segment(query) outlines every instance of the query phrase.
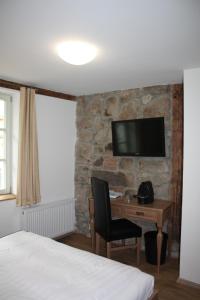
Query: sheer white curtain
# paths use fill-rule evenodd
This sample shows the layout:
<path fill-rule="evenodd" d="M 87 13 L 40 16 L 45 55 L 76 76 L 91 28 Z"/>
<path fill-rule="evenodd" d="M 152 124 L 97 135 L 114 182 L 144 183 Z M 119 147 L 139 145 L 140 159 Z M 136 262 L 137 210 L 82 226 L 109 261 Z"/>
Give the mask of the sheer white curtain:
<path fill-rule="evenodd" d="M 23 87 L 20 91 L 20 106 L 19 141 L 18 169 L 17 186 L 17 206 L 25 206 L 34 204 L 38 203 L 41 199 L 40 191 L 39 168 L 38 153 L 37 130 L 36 118 L 35 99 L 35 90 L 33 89 Z"/>

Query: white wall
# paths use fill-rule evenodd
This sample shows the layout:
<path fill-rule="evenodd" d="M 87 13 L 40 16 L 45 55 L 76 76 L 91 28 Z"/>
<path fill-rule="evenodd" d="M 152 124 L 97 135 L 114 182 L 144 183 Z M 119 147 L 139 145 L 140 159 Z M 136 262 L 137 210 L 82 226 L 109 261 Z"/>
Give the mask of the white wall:
<path fill-rule="evenodd" d="M 182 219 L 181 243 L 180 266 L 180 278 L 200 284 L 200 228 L 199 224 L 200 216 L 200 136 L 200 72 L 200 68 L 196 69 L 186 70 L 184 73 L 184 157 L 183 190 Z"/>
<path fill-rule="evenodd" d="M 37 121 L 38 135 L 39 161 L 40 171 L 40 179 L 42 202 L 50 202 L 74 197 L 74 174 L 76 129 L 75 125 L 76 103 L 72 101 L 68 101 L 45 96 L 37 95 L 36 98 Z"/>
<path fill-rule="evenodd" d="M 57 99 L 55 98 L 38 95 L 36 95 L 36 107 L 37 119 L 38 137 L 40 180 L 42 203 L 45 203 L 74 197 L 74 168 L 76 131 L 75 118 L 76 103 L 71 101 Z M 21 222 L 21 209 L 16 207 L 16 203 L 14 199 L 7 201 L 0 201 L 0 237 L 20 230 Z M 3 92 L 11 94 L 13 99 L 12 111 L 13 115 L 12 134 L 12 176 L 12 192 L 16 194 L 16 186 L 18 147 L 18 135 L 19 113 L 19 92 L 6 89 L 0 89 Z"/>
<path fill-rule="evenodd" d="M 21 226 L 21 217 L 20 219 L 21 213 L 21 209 L 16 207 L 16 201 L 14 200 L 10 200 L 6 201 L 0 201 L 0 237 L 10 234 L 19 230 L 20 230 Z"/>

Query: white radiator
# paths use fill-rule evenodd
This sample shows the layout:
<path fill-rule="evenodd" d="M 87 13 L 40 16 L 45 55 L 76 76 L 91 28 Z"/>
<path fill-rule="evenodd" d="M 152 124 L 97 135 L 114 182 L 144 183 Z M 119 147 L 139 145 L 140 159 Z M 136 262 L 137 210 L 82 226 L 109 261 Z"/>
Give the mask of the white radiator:
<path fill-rule="evenodd" d="M 75 199 L 68 199 L 66 200 L 62 200 L 46 204 L 39 205 L 29 208 L 24 208 L 22 211 L 22 230 L 28 231 L 44 236 L 52 238 L 58 237 L 70 232 L 75 229 Z"/>

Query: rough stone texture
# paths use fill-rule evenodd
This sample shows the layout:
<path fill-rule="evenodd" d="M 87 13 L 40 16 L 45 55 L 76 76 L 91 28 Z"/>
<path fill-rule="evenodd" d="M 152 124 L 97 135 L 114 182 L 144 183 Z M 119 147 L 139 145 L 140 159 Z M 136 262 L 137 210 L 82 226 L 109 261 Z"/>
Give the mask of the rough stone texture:
<path fill-rule="evenodd" d="M 115 158 L 105 157 L 104 160 L 103 164 L 103 168 L 106 170 L 117 170 L 117 159 Z"/>
<path fill-rule="evenodd" d="M 141 181 L 147 180 L 151 180 L 154 188 L 155 196 L 162 199 L 170 199 L 172 164 L 172 115 L 173 99 L 172 86 L 167 85 L 165 86 L 156 86 L 122 91 L 118 91 L 94 95 L 79 97 L 77 101 L 77 133 L 76 156 L 75 188 L 76 200 L 77 230 L 85 234 L 89 234 L 88 217 L 88 198 L 91 194 L 90 180 L 91 176 L 96 176 L 108 181 L 111 189 L 118 191 L 122 191 L 126 196 L 131 197 L 135 194 Z M 166 157 L 162 158 L 128 157 L 113 157 L 112 152 L 112 139 L 111 124 L 112 120 L 129 119 L 152 117 L 157 117 L 160 116 L 165 116 Z M 150 227 L 142 223 L 145 231 Z"/>
<path fill-rule="evenodd" d="M 170 107 L 170 96 L 168 95 L 164 95 L 160 96 L 157 96 L 152 100 L 144 106 L 143 111 L 143 116 L 146 117 L 159 117 L 161 116 L 168 117 L 168 115 Z"/>
<path fill-rule="evenodd" d="M 80 162 L 86 163 L 90 161 L 91 157 L 92 151 L 91 147 L 89 143 L 81 143 L 80 141 L 79 145 L 80 146 L 76 145 L 76 156 L 77 162 L 82 161 Z"/>
<path fill-rule="evenodd" d="M 115 97 L 109 97 L 109 98 L 105 100 L 105 116 L 113 116 L 117 115 L 118 111 L 118 99 Z"/>
<path fill-rule="evenodd" d="M 136 170 L 135 162 L 133 158 L 126 158 L 123 157 L 119 159 L 119 169 L 120 169 L 126 172 L 130 172 L 134 173 L 134 169 Z"/>
<path fill-rule="evenodd" d="M 90 143 L 92 141 L 93 137 L 93 132 L 90 130 L 80 129 L 80 131 L 78 133 L 78 137 L 82 142 L 86 142 Z"/>
<path fill-rule="evenodd" d="M 121 111 L 119 115 L 119 119 L 125 120 L 128 119 L 133 119 L 137 117 L 137 108 L 135 104 L 133 103 L 126 103 L 128 104 L 124 104 Z"/>
<path fill-rule="evenodd" d="M 99 177 L 97 178 L 103 179 L 109 182 L 110 186 L 114 188 L 115 187 L 122 187 L 127 186 L 127 179 L 124 173 L 118 172 L 119 173 L 114 173 L 110 171 L 94 170 L 92 172 L 92 176 Z"/>
<path fill-rule="evenodd" d="M 97 159 L 94 161 L 94 166 L 97 167 L 102 167 L 103 163 L 103 157 L 101 157 Z"/>
<path fill-rule="evenodd" d="M 112 153 L 112 142 L 109 142 L 109 143 L 105 145 L 105 152 Z"/>

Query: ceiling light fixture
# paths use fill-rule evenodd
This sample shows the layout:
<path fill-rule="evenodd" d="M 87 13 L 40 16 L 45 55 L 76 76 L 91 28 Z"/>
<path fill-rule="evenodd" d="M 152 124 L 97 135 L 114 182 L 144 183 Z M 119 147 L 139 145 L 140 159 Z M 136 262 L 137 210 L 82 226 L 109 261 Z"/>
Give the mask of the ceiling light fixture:
<path fill-rule="evenodd" d="M 75 41 L 67 41 L 69 42 L 64 42 L 58 45 L 57 48 L 57 52 L 60 58 L 64 60 L 66 62 L 70 64 L 77 65 L 83 65 L 88 63 L 92 61 L 96 56 L 97 55 L 97 51 L 96 47 L 90 44 L 85 42 Z"/>

